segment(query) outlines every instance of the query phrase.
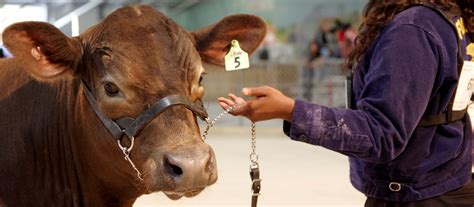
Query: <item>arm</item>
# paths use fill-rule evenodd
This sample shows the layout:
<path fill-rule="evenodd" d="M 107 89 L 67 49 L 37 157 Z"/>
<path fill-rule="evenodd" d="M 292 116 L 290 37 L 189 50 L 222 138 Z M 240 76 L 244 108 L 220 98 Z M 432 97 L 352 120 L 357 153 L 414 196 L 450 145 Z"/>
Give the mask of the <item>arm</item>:
<path fill-rule="evenodd" d="M 294 102 L 291 120 L 285 123 L 286 132 L 292 139 L 320 146 L 354 157 L 373 162 L 386 162 L 394 159 L 403 151 L 423 114 L 428 104 L 435 80 L 438 68 L 438 49 L 432 36 L 421 29 L 412 25 L 398 25 L 387 30 L 375 46 L 368 70 L 364 74 L 363 81 L 364 85 L 357 100 L 357 109 L 353 110 L 333 108 L 305 102 L 298 100 Z M 269 99 L 275 102 L 263 102 L 257 108 L 245 103 L 242 104 L 242 111 L 238 111 L 237 115 L 260 114 L 259 110 L 267 109 L 272 106 L 278 105 L 286 99 L 279 98 Z M 264 118 L 280 118 L 276 116 L 268 116 Z M 258 97 L 250 101 L 259 102 Z M 253 106 L 258 106 L 254 102 Z"/>

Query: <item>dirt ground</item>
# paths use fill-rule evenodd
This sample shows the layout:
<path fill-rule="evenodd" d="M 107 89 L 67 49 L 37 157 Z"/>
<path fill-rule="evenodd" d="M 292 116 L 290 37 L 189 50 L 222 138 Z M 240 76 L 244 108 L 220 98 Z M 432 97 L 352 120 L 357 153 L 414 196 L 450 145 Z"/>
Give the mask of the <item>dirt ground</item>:
<path fill-rule="evenodd" d="M 281 122 L 257 123 L 257 151 L 259 158 L 262 182 L 261 196 L 259 198 L 258 206 L 262 207 L 269 206 L 276 206 L 355 207 L 363 206 L 366 197 L 354 189 L 349 182 L 349 169 L 347 157 L 325 149 L 290 140 L 281 132 Z M 249 174 L 250 132 L 250 123 L 244 120 L 239 120 L 240 124 L 222 127 L 218 126 L 211 131 L 207 141 L 213 148 L 216 154 L 219 177 L 217 183 L 209 187 L 196 197 L 190 198 L 185 198 L 175 201 L 170 200 L 163 193 L 157 193 L 140 197 L 134 206 L 139 207 L 166 206 L 164 207 L 178 206 L 182 207 L 211 206 L 239 207 L 250 206 L 250 199 L 251 195 L 250 188 L 251 183 Z"/>

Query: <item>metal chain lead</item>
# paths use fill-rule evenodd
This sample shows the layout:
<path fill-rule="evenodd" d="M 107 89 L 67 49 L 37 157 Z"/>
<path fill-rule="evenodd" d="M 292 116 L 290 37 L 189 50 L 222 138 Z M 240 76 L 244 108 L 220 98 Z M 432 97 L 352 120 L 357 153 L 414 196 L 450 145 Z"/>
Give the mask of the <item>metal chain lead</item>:
<path fill-rule="evenodd" d="M 129 162 L 132 168 L 137 172 L 137 176 L 139 180 L 143 181 L 142 175 L 140 171 L 138 169 L 133 162 L 130 157 L 130 153 L 133 148 L 134 144 L 134 139 L 136 139 L 132 136 L 130 139 L 131 144 L 130 145 L 129 147 L 125 147 L 121 144 L 120 140 L 117 140 L 118 145 L 119 147 L 122 151 L 124 155 L 124 159 Z"/>
<path fill-rule="evenodd" d="M 250 161 L 251 162 L 250 167 L 250 177 L 252 182 L 251 187 L 251 193 L 252 191 L 251 200 L 251 207 L 257 207 L 257 203 L 259 195 L 260 195 L 262 178 L 261 180 L 260 175 L 260 171 L 258 161 L 258 156 L 256 152 L 256 126 L 255 122 L 252 122 L 251 129 L 251 146 Z"/>
<path fill-rule="evenodd" d="M 249 156 L 251 162 L 250 167 L 250 174 L 252 182 L 252 198 L 251 207 L 257 207 L 257 202 L 258 196 L 260 195 L 261 183 L 259 167 L 258 160 L 258 156 L 256 152 L 256 126 L 255 122 L 252 122 L 251 127 L 251 152 Z M 204 141 L 206 139 L 209 131 L 220 118 L 224 115 L 229 113 L 236 108 L 234 104 L 228 108 L 212 120 L 208 118 L 205 119 L 207 125 L 201 137 Z"/>
<path fill-rule="evenodd" d="M 258 169 L 258 156 L 256 152 L 256 126 L 255 122 L 252 122 L 251 127 L 251 148 L 252 150 L 249 157 L 250 157 L 251 164 L 250 167 L 253 168 L 257 167 Z M 206 128 L 201 136 L 204 141 L 206 139 L 209 132 L 210 128 L 214 127 L 215 123 L 224 115 L 229 113 L 233 110 L 234 110 L 236 106 L 232 105 L 222 112 L 212 120 L 208 118 L 205 119 L 205 120 L 207 124 Z"/>
<path fill-rule="evenodd" d="M 258 155 L 256 152 L 256 126 L 255 122 L 252 122 L 251 127 L 251 148 L 252 150 L 249 156 L 250 158 L 251 163 L 250 168 L 258 168 L 259 164 L 258 163 Z"/>
<path fill-rule="evenodd" d="M 222 112 L 211 121 L 209 118 L 206 118 L 205 120 L 207 124 L 206 128 L 201 137 L 204 141 L 206 139 L 209 131 L 211 127 L 213 127 L 217 120 L 218 120 L 224 115 L 229 113 L 233 110 L 234 110 L 236 106 L 234 105 L 229 107 L 224 111 Z"/>

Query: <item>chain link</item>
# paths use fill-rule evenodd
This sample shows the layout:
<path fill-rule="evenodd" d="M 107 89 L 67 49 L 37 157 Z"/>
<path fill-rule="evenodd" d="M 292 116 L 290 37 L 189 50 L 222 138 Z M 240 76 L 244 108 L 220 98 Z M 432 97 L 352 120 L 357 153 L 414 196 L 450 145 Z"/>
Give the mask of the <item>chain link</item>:
<path fill-rule="evenodd" d="M 224 111 L 222 112 L 212 120 L 212 121 L 208 118 L 205 119 L 207 125 L 206 128 L 201 137 L 202 137 L 203 140 L 206 140 L 208 133 L 211 127 L 214 127 L 215 124 L 217 120 L 218 120 L 224 115 L 229 113 L 233 110 L 234 110 L 236 106 L 234 105 L 229 107 Z"/>
<path fill-rule="evenodd" d="M 252 122 L 251 127 L 251 150 L 252 150 L 249 156 L 251 163 L 250 168 L 258 168 L 259 164 L 258 163 L 258 155 L 256 152 L 256 126 L 255 122 Z"/>
<path fill-rule="evenodd" d="M 130 157 L 130 153 L 133 148 L 134 144 L 135 137 L 134 139 L 133 135 L 130 139 L 130 145 L 129 147 L 125 147 L 121 144 L 120 140 L 117 140 L 117 143 L 119 147 L 122 151 L 124 155 L 124 159 L 129 162 L 129 163 L 134 170 L 136 171 L 138 179 L 142 181 L 144 180 L 141 173 L 138 169 L 133 162 Z"/>
<path fill-rule="evenodd" d="M 252 122 L 251 127 L 251 152 L 249 156 L 251 163 L 250 168 L 258 168 L 258 155 L 256 152 L 256 126 L 255 122 Z M 205 119 L 207 125 L 201 137 L 205 141 L 209 132 L 210 128 L 214 127 L 214 126 L 216 122 L 217 121 L 222 118 L 222 116 L 229 113 L 237 107 L 234 105 L 232 105 L 213 119 L 211 120 L 208 118 Z"/>
<path fill-rule="evenodd" d="M 260 194 L 260 187 L 261 189 L 260 182 L 261 182 L 259 170 L 258 155 L 256 152 L 256 123 L 252 121 L 251 128 L 251 152 L 249 156 L 251 164 L 250 165 L 250 174 L 252 181 L 252 202 L 251 206 L 253 207 L 257 205 L 257 199 Z M 235 109 L 235 105 L 233 105 L 228 108 L 212 120 L 208 118 L 205 119 L 207 125 L 202 135 L 202 139 L 206 141 L 206 136 L 207 136 L 210 129 L 210 128 L 214 127 L 216 121 L 220 119 L 223 115 L 230 113 L 231 111 Z"/>

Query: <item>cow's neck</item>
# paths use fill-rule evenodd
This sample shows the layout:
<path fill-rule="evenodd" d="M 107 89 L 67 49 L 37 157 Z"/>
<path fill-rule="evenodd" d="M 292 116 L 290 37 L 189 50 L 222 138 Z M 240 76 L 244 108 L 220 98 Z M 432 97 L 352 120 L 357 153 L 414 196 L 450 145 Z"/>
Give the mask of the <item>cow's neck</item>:
<path fill-rule="evenodd" d="M 131 206 L 133 202 L 140 194 L 140 189 L 134 186 L 134 172 L 121 172 L 128 167 L 115 143 L 88 106 L 80 88 L 80 81 L 74 79 L 60 80 L 52 84 L 41 83 L 32 79 L 14 59 L 0 60 L 0 87 L 7 90 L 0 91 L 0 128 L 12 131 L 10 136 L 0 140 L 0 146 L 15 146 L 15 148 L 0 150 L 0 163 L 5 164 L 0 172 L 0 201 L 7 203 L 12 202 L 19 206 L 32 206 L 46 204 L 61 206 Z M 4 198 L 14 198 L 10 202 Z M 15 112 L 14 116 L 8 115 Z"/>
<path fill-rule="evenodd" d="M 73 147 L 75 138 L 71 117 L 70 103 L 74 103 L 76 98 L 74 93 L 67 89 L 72 86 L 71 80 L 62 80 L 53 85 L 39 82 L 32 79 L 15 59 L 9 59 L 1 62 L 0 81 L 0 87 L 7 90 L 0 91 L 0 127 L 6 134 L 0 141 L 0 146 L 9 146 L 2 150 L 0 161 L 4 168 L 0 172 L 2 186 L 0 186 L 0 196 L 11 200 L 4 200 L 6 204 L 13 202 L 12 206 L 40 206 L 49 204 L 61 206 L 66 205 L 81 204 L 81 185 L 78 180 L 77 165 L 78 158 Z"/>

